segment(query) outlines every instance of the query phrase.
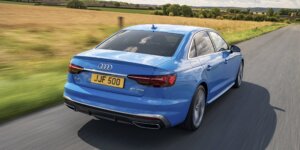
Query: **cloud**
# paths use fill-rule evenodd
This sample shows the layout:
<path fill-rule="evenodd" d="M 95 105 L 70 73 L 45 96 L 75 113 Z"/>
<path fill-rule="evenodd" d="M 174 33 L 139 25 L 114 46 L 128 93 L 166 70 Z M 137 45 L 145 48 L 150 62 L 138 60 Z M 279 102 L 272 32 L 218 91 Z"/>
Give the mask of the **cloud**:
<path fill-rule="evenodd" d="M 149 1 L 139 0 L 117 0 L 120 1 L 132 3 L 147 4 L 157 4 L 159 5 L 168 3 L 172 3 L 183 4 L 193 6 L 222 6 L 229 7 L 227 6 L 242 7 L 264 7 L 283 8 L 299 8 L 300 10 L 300 0 L 159 0 L 155 1 L 153 0 Z"/>

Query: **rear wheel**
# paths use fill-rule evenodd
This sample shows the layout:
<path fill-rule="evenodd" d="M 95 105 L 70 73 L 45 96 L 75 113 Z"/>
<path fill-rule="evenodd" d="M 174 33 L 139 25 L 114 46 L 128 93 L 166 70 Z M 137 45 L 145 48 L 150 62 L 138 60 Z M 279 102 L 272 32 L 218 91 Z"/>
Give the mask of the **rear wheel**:
<path fill-rule="evenodd" d="M 199 86 L 197 90 L 197 91 L 194 96 L 190 107 L 189 110 L 187 117 L 183 125 L 184 128 L 190 130 L 194 130 L 198 129 L 202 122 L 205 110 L 206 100 L 205 88 L 203 86 Z"/>
<path fill-rule="evenodd" d="M 241 86 L 243 77 L 243 63 L 241 63 L 239 69 L 235 82 L 234 86 L 232 87 L 236 88 L 239 88 Z"/>

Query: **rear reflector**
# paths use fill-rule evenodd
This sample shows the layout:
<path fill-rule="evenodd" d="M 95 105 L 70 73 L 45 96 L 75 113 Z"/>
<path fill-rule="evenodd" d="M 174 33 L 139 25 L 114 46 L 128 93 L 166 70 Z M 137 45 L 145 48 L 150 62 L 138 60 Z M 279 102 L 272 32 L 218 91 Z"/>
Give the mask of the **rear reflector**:
<path fill-rule="evenodd" d="M 83 71 L 83 67 L 78 66 L 73 64 L 69 64 L 69 68 L 68 69 L 69 73 L 76 74 L 81 73 L 79 72 Z"/>
<path fill-rule="evenodd" d="M 174 85 L 176 80 L 176 75 L 174 74 L 170 75 L 162 75 L 156 76 L 140 75 L 128 75 L 128 78 L 132 79 L 139 83 L 139 84 L 151 86 L 158 87 L 168 87 Z"/>

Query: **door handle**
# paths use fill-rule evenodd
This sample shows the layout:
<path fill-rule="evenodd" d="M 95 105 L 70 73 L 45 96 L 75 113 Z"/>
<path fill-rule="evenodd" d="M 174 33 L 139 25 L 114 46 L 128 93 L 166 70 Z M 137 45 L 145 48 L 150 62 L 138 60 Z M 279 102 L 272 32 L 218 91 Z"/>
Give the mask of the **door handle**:
<path fill-rule="evenodd" d="M 227 64 L 228 63 L 228 59 L 226 57 L 224 63 Z"/>
<path fill-rule="evenodd" d="M 210 65 L 207 66 L 207 71 L 210 71 L 212 68 L 212 66 Z"/>

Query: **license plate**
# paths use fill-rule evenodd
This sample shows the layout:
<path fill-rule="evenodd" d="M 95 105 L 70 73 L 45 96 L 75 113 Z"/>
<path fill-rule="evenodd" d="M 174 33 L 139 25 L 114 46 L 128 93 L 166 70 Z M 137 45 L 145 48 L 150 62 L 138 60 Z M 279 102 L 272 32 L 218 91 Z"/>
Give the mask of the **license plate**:
<path fill-rule="evenodd" d="M 120 88 L 124 88 L 124 85 L 125 79 L 123 78 L 107 75 L 99 74 L 92 74 L 91 78 L 91 82 L 94 83 L 108 86 Z"/>

